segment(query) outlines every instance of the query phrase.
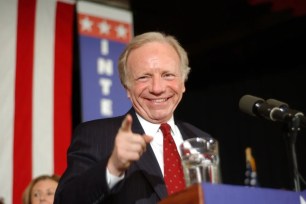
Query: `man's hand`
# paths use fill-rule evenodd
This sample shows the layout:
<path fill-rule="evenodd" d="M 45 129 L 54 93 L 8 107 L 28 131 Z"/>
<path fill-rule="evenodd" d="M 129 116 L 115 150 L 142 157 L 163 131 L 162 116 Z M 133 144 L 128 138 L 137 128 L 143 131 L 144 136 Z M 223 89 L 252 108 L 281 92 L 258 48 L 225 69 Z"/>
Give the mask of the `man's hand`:
<path fill-rule="evenodd" d="M 128 169 L 132 162 L 139 160 L 142 154 L 146 151 L 146 147 L 148 143 L 149 143 L 154 139 L 150 136 L 146 135 L 142 135 L 136 134 L 131 131 L 132 119 L 131 115 L 127 115 L 123 121 L 115 139 L 114 148 L 112 154 L 109 159 L 107 167 L 111 174 L 118 176 L 122 175 L 126 169 Z"/>

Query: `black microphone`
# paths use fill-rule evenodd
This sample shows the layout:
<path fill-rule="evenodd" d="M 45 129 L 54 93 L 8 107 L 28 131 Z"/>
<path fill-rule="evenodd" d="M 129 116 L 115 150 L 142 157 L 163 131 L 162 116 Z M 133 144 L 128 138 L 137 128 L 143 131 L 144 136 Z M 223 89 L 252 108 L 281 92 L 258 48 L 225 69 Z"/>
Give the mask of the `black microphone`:
<path fill-rule="evenodd" d="M 300 121 L 300 125 L 304 127 L 306 127 L 306 118 L 305 118 L 303 113 L 299 111 L 292 109 L 289 108 L 288 104 L 285 103 L 274 99 L 269 99 L 266 101 L 263 99 L 255 96 L 249 95 L 245 95 L 240 99 L 239 103 L 239 107 L 241 111 L 253 116 L 257 116 L 258 117 L 263 118 L 274 121 L 287 122 L 292 122 L 293 117 L 298 117 Z"/>
<path fill-rule="evenodd" d="M 268 104 L 264 99 L 250 95 L 245 95 L 240 99 L 239 103 L 239 107 L 241 111 L 253 116 L 256 116 L 270 120 L 275 120 L 273 116 L 272 115 L 276 113 L 274 112 L 281 112 L 280 108 L 274 105 Z"/>
<path fill-rule="evenodd" d="M 306 119 L 303 113 L 303 112 L 293 109 L 289 108 L 289 106 L 287 103 L 273 99 L 269 99 L 265 101 L 272 106 L 278 106 L 281 111 L 281 113 L 278 112 L 274 115 L 271 117 L 275 117 L 275 120 L 285 121 L 289 121 L 292 120 L 293 117 L 298 117 L 300 121 L 300 125 L 304 127 L 306 127 Z"/>

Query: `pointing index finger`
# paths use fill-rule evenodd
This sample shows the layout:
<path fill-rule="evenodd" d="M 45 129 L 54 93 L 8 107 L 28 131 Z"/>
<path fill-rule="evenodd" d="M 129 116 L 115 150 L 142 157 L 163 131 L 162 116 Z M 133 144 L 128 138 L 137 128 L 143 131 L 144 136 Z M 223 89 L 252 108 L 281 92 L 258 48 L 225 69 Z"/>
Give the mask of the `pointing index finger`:
<path fill-rule="evenodd" d="M 128 114 L 124 119 L 121 125 L 121 128 L 119 128 L 123 131 L 131 131 L 132 122 L 132 118 L 130 114 Z"/>

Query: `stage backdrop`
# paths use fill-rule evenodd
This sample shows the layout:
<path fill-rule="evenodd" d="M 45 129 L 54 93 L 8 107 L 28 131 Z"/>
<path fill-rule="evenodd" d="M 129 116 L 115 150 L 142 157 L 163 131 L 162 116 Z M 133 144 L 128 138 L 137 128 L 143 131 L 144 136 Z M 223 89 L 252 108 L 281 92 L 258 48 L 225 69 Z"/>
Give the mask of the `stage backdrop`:
<path fill-rule="evenodd" d="M 66 153 L 71 137 L 71 98 L 73 18 L 75 5 L 69 1 L 45 0 L 0 0 L 0 130 L 0 195 L 6 204 L 20 204 L 22 192 L 33 177 L 43 174 L 62 174 L 66 166 Z"/>
<path fill-rule="evenodd" d="M 117 66 L 117 61 L 122 51 L 133 36 L 132 23 L 132 14 L 130 11 L 104 5 L 80 1 L 77 6 L 80 59 L 81 87 L 82 121 L 86 121 L 101 118 L 106 118 L 120 115 L 125 113 L 131 106 L 130 102 L 124 89 L 120 82 Z"/>

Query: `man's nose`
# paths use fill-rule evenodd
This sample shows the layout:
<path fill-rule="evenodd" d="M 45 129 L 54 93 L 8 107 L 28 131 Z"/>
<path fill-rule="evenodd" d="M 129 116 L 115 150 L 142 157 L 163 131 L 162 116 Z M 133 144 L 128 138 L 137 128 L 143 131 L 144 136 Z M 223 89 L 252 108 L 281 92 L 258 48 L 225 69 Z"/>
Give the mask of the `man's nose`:
<path fill-rule="evenodd" d="M 164 82 L 161 77 L 154 77 L 152 80 L 151 88 L 151 92 L 159 94 L 157 93 L 159 93 L 163 92 L 165 87 L 164 84 Z"/>

